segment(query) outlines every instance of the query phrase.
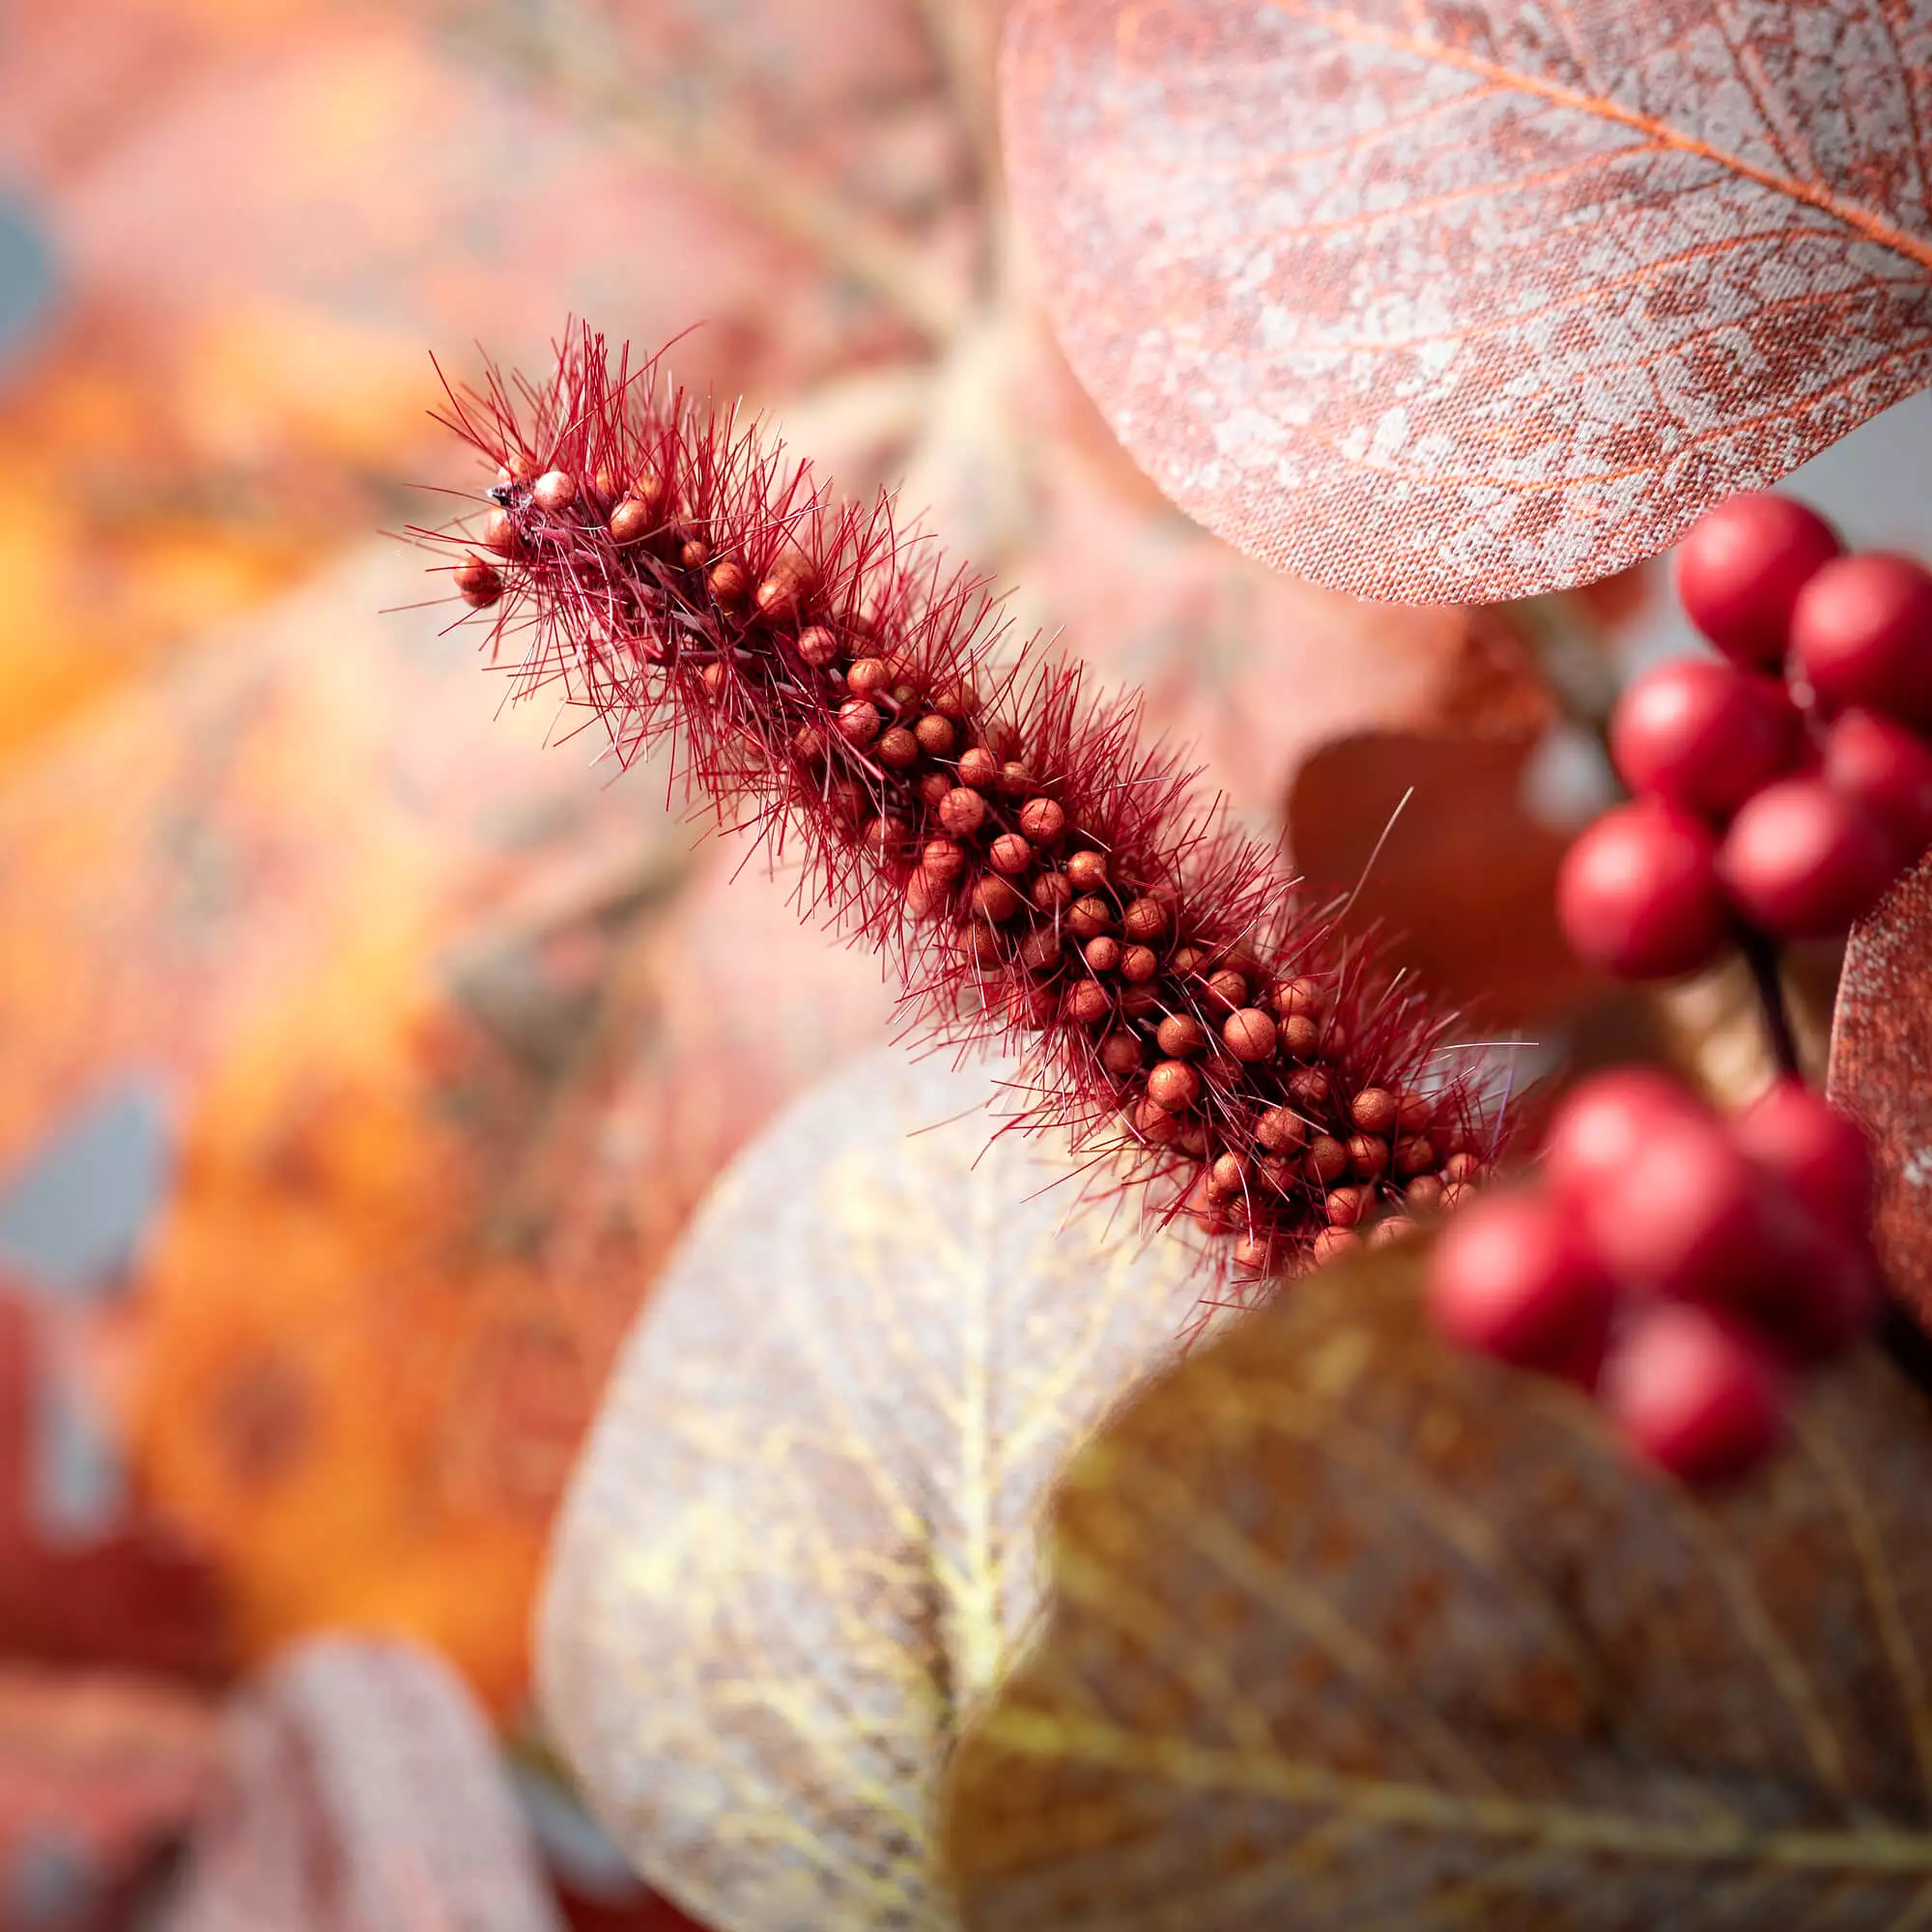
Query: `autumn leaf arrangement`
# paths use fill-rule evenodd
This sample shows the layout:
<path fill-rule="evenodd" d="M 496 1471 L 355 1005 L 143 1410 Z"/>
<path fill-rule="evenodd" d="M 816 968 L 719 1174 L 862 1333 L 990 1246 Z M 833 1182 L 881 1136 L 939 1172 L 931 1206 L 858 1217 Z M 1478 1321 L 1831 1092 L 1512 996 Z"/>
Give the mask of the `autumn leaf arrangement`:
<path fill-rule="evenodd" d="M 1923 1060 L 1923 1020 L 1869 1010 L 1921 905 L 1932 808 L 1932 572 L 1909 557 L 1846 554 L 1825 521 L 1761 486 L 1925 376 L 1926 223 L 1838 125 L 1802 153 L 1782 105 L 1827 84 L 1784 9 L 1673 7 L 1672 100 L 1619 11 L 1492 22 L 1435 6 L 1118 9 L 1037 0 L 1009 25 L 1007 102 L 1018 184 L 1074 361 L 1130 447 L 1205 520 L 1270 558 L 1378 594 L 1493 596 L 1579 582 L 1684 533 L 1683 602 L 1719 655 L 1648 672 L 1605 721 L 1611 761 L 1633 796 L 1576 841 L 1557 889 L 1563 927 L 1582 958 L 1631 980 L 1674 980 L 1736 949 L 1751 968 L 1777 1078 L 1750 1109 L 1729 1114 L 1655 1068 L 1601 1074 L 1513 1141 L 1457 1023 L 1195 795 L 1185 769 L 1048 652 L 1010 649 L 986 583 L 948 567 L 885 498 L 844 506 L 773 443 L 580 328 L 546 383 L 452 389 L 447 420 L 490 465 L 487 512 L 437 540 L 520 696 L 549 693 L 626 766 L 664 739 L 692 787 L 802 865 L 799 899 L 886 952 L 915 1034 L 1018 1055 L 1016 1129 L 1043 1133 L 1088 1188 L 1214 1239 L 1245 1311 L 1182 1350 L 1117 1323 L 1121 1293 L 1162 1319 L 1198 1300 L 1078 1247 L 1094 1286 L 1011 1259 L 1036 1204 L 1003 1152 L 979 1185 L 1014 1190 L 999 1224 L 922 1157 L 880 1177 L 882 1136 L 985 1091 L 980 1075 L 869 1074 L 801 1107 L 730 1177 L 644 1314 L 557 1538 L 546 1624 L 548 1703 L 595 1801 L 654 1884 L 729 1932 L 788 1925 L 1912 1925 L 1932 1910 L 1926 1574 L 1907 1512 L 1928 1428 L 1895 1162 L 1923 1115 L 1873 1073 L 1873 1036 Z M 1417 251 L 1447 274 L 1477 240 L 1453 210 L 1509 202 L 1577 329 L 1606 327 L 1607 280 L 1550 179 L 1626 212 L 1670 172 L 1747 262 L 1772 208 L 1833 260 L 1767 320 L 1753 292 L 1709 287 L 1684 328 L 1686 228 L 1636 220 L 1637 347 L 1675 382 L 1675 412 L 1633 409 L 1617 369 L 1565 396 L 1511 332 L 1450 314 L 1440 358 L 1356 346 L 1381 250 Z M 1836 75 L 1889 112 L 1926 172 L 1916 103 L 1932 16 L 1835 0 Z M 1252 104 L 1208 81 L 1239 58 L 1312 75 L 1307 149 L 1262 143 L 1263 191 L 1232 213 L 1221 186 Z M 1854 927 L 1831 1103 L 1803 1082 L 1778 952 Z M 1321 226 L 1306 202 L 1413 122 L 1479 178 Z M 1321 268 L 1265 340 L 1322 373 L 1318 410 L 1253 355 L 1231 222 Z M 1885 357 L 1834 383 L 1817 371 L 1855 271 Z M 1460 474 L 1456 439 L 1484 384 L 1523 469 Z M 774 1342 L 740 1334 L 705 1296 L 740 1269 L 769 1280 Z M 1056 1338 L 1060 1384 L 1000 1405 L 1019 1338 Z M 1745 95 L 1690 100 L 1698 62 L 1727 61 Z M 891 1411 L 894 1378 L 931 1388 L 926 1433 Z M 767 1415 L 759 1394 L 796 1354 L 811 1387 Z M 1704 344 L 1727 328 L 1750 339 L 1749 368 L 1716 365 Z M 1029 1555 L 1035 1506 L 1052 1493 L 1045 1571 Z"/>

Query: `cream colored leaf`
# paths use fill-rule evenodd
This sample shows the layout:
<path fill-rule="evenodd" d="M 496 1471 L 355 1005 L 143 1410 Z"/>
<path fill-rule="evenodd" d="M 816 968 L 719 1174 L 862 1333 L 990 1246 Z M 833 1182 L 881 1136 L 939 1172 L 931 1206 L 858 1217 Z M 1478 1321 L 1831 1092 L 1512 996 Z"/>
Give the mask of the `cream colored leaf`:
<path fill-rule="evenodd" d="M 1926 1404 L 1883 1357 L 1870 1353 L 1823 1378 L 1800 1412 L 1794 1446 L 1745 1488 L 1698 1496 L 1632 1463 L 1576 1393 L 1437 1346 L 1418 1308 L 1414 1253 L 1391 1249 L 1330 1270 L 1196 1353 L 1122 1411 L 1077 1459 L 1061 1492 L 1050 1550 L 1054 1590 L 1037 1645 L 954 1755 L 943 1838 L 969 1926 L 1296 1932 L 1909 1932 L 1932 1923 L 1932 1555 L 1922 1527 L 1932 1451 Z"/>
<path fill-rule="evenodd" d="M 1167 1356 L 1203 1293 L 1194 1255 L 1172 1236 L 1149 1243 L 1078 1202 L 1066 1152 L 992 1129 L 997 1072 L 910 1062 L 895 1050 L 809 1094 L 745 1152 L 706 1205 L 632 1334 L 566 1509 L 554 1549 L 538 1650 L 546 1714 L 597 1807 L 650 1882 L 724 1932 L 949 1926 L 954 1918 L 931 1873 L 931 1794 L 962 1712 L 988 1690 L 1035 1610 L 1039 1593 L 1030 1527 L 1037 1500 L 1072 1445 L 1142 1368 Z"/>

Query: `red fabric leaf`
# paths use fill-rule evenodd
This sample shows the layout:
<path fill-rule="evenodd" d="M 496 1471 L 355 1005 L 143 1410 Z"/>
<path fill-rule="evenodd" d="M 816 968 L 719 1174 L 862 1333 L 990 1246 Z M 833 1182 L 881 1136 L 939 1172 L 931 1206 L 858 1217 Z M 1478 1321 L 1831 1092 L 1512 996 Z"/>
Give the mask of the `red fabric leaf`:
<path fill-rule="evenodd" d="M 213 1794 L 166 1932 L 561 1932 L 561 1920 L 504 1776 L 487 1722 L 452 1671 L 431 1653 L 404 1644 L 332 1637 L 304 1644 L 235 1705 L 224 1723 Z"/>
<path fill-rule="evenodd" d="M 1854 930 L 1845 957 L 1833 1025 L 1829 1079 L 1832 1096 L 1860 1117 L 1875 1136 L 1880 1173 L 1877 1235 L 1889 1279 L 1928 1332 L 1932 1332 L 1932 856 L 1896 883 L 1876 910 Z"/>
<path fill-rule="evenodd" d="M 1069 356 L 1131 451 L 1190 514 L 1269 563 L 1369 597 L 1423 602 L 1493 600 L 1577 584 L 1666 548 L 1712 500 L 1776 479 L 1932 374 L 1932 0 L 1532 0 L 1499 9 L 1455 0 L 1023 0 L 1009 33 L 1005 91 L 1013 180 Z"/>

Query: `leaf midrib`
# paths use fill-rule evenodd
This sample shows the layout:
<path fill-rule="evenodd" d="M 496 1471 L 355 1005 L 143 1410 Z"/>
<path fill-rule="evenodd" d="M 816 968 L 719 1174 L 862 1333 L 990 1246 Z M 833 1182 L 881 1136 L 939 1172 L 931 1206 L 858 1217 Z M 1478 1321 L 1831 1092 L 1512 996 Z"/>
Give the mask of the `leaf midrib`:
<path fill-rule="evenodd" d="M 1618 125 L 1643 135 L 1660 146 L 1698 157 L 1777 194 L 1825 213 L 1865 240 L 1906 259 L 1921 270 L 1932 274 L 1932 239 L 1918 238 L 1872 210 L 1823 185 L 1755 164 L 1668 124 L 1606 99 L 1526 74 L 1503 65 L 1417 35 L 1379 29 L 1332 10 L 1304 4 L 1304 0 L 1268 0 L 1273 9 L 1355 44 L 1374 46 L 1452 68 L 1586 117 Z"/>
<path fill-rule="evenodd" d="M 1861 1825 L 1838 1830 L 1759 1830 L 1740 1818 L 1734 1829 L 1660 1824 L 1619 1813 L 1495 1797 L 1457 1798 L 1429 1786 L 1399 1780 L 1347 1776 L 1322 1767 L 1277 1756 L 1238 1756 L 1180 1741 L 1139 1736 L 1098 1719 L 1009 1707 L 990 1713 L 982 1735 L 986 1745 L 1017 1756 L 1137 1773 L 1199 1791 L 1230 1793 L 1328 1808 L 1361 1822 L 1457 1836 L 1527 1843 L 1677 1863 L 1751 1862 L 1793 1870 L 1854 1873 L 1932 1873 L 1932 1833 Z"/>

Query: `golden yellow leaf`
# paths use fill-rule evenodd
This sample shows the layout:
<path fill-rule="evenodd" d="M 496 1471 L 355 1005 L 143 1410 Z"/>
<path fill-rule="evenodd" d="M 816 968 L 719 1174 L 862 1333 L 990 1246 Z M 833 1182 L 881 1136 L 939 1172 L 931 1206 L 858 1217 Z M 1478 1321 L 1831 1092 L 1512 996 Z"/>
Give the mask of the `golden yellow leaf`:
<path fill-rule="evenodd" d="M 890 1049 L 809 1094 L 745 1152 L 709 1200 L 632 1332 L 555 1541 L 539 1642 L 539 1678 L 550 1721 L 600 1811 L 650 1883 L 724 1932 L 843 1932 L 953 1922 L 931 1870 L 931 1794 L 962 1712 L 992 1686 L 1038 1601 L 1031 1527 L 1037 1499 L 1071 1446 L 1143 1367 L 1165 1356 L 1202 1293 L 1193 1254 L 1174 1236 L 1145 1243 L 1099 1212 L 1079 1210 L 1066 1155 L 1011 1134 L 991 1141 L 989 1070 L 911 1061 Z"/>
<path fill-rule="evenodd" d="M 1350 1932 L 1601 1932 L 1914 1928 L 1932 1923 L 1932 1564 L 1921 1517 L 1932 1463 L 1925 1402 L 1876 1353 L 1823 1378 L 1799 1413 L 1794 1446 L 1746 1488 L 1699 1496 L 1630 1463 L 1578 1395 L 1437 1346 L 1418 1308 L 1414 1254 L 1396 1249 L 1328 1271 L 1206 1347 L 1120 1413 L 1069 1469 L 1053 1527 L 1051 1600 L 1038 1643 L 958 1749 L 948 1785 L 944 1844 L 970 1927 L 1346 1929 Z"/>

